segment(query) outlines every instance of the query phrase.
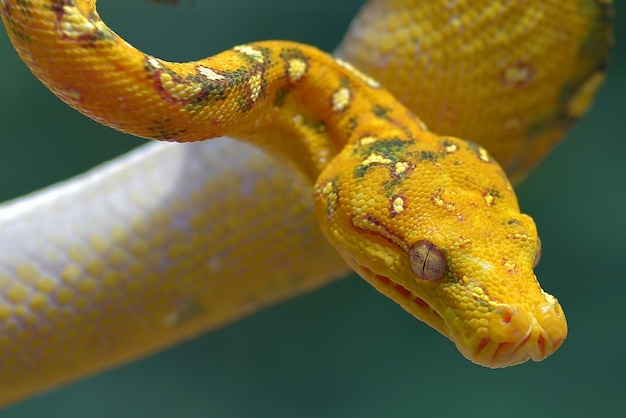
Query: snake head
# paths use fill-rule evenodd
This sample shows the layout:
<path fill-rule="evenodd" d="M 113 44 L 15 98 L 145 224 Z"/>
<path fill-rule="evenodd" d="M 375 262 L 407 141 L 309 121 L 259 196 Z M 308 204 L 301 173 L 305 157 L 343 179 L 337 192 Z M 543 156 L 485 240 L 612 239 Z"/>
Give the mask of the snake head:
<path fill-rule="evenodd" d="M 423 131 L 417 139 L 364 136 L 345 148 L 321 174 L 315 188 L 316 211 L 324 232 L 350 266 L 378 290 L 398 303 L 406 310 L 452 340 L 463 355 L 475 363 L 493 368 L 519 364 L 531 359 L 539 361 L 547 357 L 561 345 L 567 334 L 566 320 L 558 300 L 542 290 L 533 271 L 540 257 L 540 243 L 533 219 L 520 212 L 515 194 L 503 171 L 484 149 L 472 143 Z"/>

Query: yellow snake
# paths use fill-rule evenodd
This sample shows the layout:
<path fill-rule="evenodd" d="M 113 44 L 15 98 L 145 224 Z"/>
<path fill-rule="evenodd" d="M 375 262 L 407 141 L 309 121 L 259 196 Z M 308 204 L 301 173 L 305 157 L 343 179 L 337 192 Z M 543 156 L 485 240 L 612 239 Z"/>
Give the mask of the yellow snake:
<path fill-rule="evenodd" d="M 247 44 L 195 63 L 173 64 L 138 52 L 108 29 L 95 14 L 95 2 L 75 0 L 3 0 L 0 4 L 4 25 L 19 55 L 47 86 L 70 105 L 101 122 L 134 135 L 173 141 L 194 141 L 225 134 L 246 140 L 278 157 L 277 161 L 251 148 L 233 148 L 227 143 L 204 147 L 156 146 L 134 153 L 79 179 L 3 206 L 0 215 L 0 403 L 7 403 L 143 354 L 220 325 L 275 301 L 320 285 L 345 273 L 345 266 L 323 239 L 313 218 L 313 202 L 322 231 L 346 262 L 373 286 L 452 340 L 471 361 L 492 368 L 545 358 L 561 345 L 568 329 L 558 301 L 540 289 L 533 272 L 541 250 L 533 220 L 519 211 L 513 188 L 494 158 L 519 180 L 584 111 L 603 76 L 603 66 L 610 41 L 609 3 L 598 1 L 536 2 L 449 2 L 446 10 L 440 2 L 373 1 L 363 10 L 339 51 L 346 60 L 334 58 L 312 47 L 285 41 Z M 468 136 L 482 145 L 433 133 L 380 85 L 396 86 L 398 96 L 425 118 L 433 131 Z M 33 241 L 23 231 L 46 231 Z M 368 70 L 367 76 L 347 62 Z"/>

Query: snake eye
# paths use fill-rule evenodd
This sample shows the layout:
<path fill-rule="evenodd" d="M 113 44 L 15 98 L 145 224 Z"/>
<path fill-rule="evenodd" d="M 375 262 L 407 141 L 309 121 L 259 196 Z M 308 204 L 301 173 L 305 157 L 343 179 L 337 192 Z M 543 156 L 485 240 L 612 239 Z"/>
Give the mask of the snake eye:
<path fill-rule="evenodd" d="M 533 268 L 537 266 L 541 258 L 542 248 L 541 241 L 538 237 L 537 239 L 537 246 L 535 255 L 533 263 Z"/>
<path fill-rule="evenodd" d="M 443 277 L 447 270 L 447 264 L 445 256 L 441 249 L 432 243 L 426 240 L 419 240 L 409 249 L 409 260 L 414 273 L 423 280 L 432 282 L 440 280 Z"/>

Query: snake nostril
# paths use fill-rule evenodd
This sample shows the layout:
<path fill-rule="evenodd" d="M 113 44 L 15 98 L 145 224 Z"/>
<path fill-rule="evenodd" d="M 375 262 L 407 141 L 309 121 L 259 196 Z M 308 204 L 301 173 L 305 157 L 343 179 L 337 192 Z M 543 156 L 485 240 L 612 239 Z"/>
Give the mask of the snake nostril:
<path fill-rule="evenodd" d="M 508 325 L 512 323 L 513 321 L 514 309 L 509 306 L 505 304 L 502 304 L 497 307 L 496 311 L 500 316 L 500 323 L 503 325 Z"/>
<path fill-rule="evenodd" d="M 512 319 L 512 313 L 509 311 L 504 311 L 502 314 L 502 322 L 503 324 L 507 324 L 511 323 Z"/>
<path fill-rule="evenodd" d="M 517 306 L 512 306 L 505 304 L 498 304 L 495 308 L 491 316 L 489 324 L 489 334 L 491 339 L 498 343 L 511 343 L 515 345 L 527 336 L 531 327 L 531 316 L 527 314 L 524 310 Z"/>

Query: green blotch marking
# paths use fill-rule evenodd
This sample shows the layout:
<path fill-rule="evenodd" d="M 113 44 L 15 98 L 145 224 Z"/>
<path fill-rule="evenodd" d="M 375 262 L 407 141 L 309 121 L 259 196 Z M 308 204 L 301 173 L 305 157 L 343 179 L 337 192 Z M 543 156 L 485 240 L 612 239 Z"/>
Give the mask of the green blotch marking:
<path fill-rule="evenodd" d="M 306 116 L 301 116 L 301 124 L 306 128 L 312 132 L 317 134 L 321 134 L 325 133 L 327 129 L 326 124 L 323 120 L 313 120 Z"/>
<path fill-rule="evenodd" d="M 357 128 L 360 122 L 360 118 L 357 116 L 351 116 L 348 121 L 348 130 L 351 134 Z"/>
<path fill-rule="evenodd" d="M 422 151 L 412 152 L 406 149 L 414 145 L 414 140 L 402 140 L 398 138 L 393 138 L 386 140 L 380 140 L 366 146 L 355 149 L 354 153 L 363 159 L 372 154 L 377 154 L 390 161 L 386 166 L 390 173 L 390 180 L 384 184 L 383 188 L 386 195 L 390 195 L 396 186 L 402 183 L 402 181 L 412 173 L 417 163 L 426 161 L 435 163 L 438 159 L 439 155 L 431 151 Z M 368 165 L 360 165 L 353 171 L 354 178 L 362 178 L 370 167 L 380 165 L 380 164 L 373 163 Z M 399 173 L 395 171 L 395 167 L 398 162 L 405 162 L 412 165 L 407 171 Z"/>
<path fill-rule="evenodd" d="M 201 85 L 202 85 L 200 93 L 188 103 L 187 110 L 192 111 L 198 111 L 209 105 L 214 105 L 218 102 L 226 100 L 230 93 L 231 86 L 227 84 L 215 84 L 213 83 L 209 84 L 201 80 Z"/>
<path fill-rule="evenodd" d="M 376 105 L 372 107 L 372 112 L 376 117 L 386 119 L 388 115 L 392 108 Z"/>
<path fill-rule="evenodd" d="M 299 49 L 297 48 L 282 48 L 279 54 L 279 57 L 284 60 L 287 65 L 290 59 L 301 59 L 306 62 L 308 63 L 308 60 L 304 53 Z M 268 52 L 269 53 L 269 49 L 266 49 Z"/>
<path fill-rule="evenodd" d="M 397 186 L 401 185 L 404 179 L 408 177 L 414 170 L 416 157 L 421 161 L 436 161 L 436 156 L 433 152 L 423 151 L 416 154 L 406 149 L 414 144 L 414 140 L 403 140 L 396 138 L 386 140 L 379 140 L 367 146 L 355 149 L 354 153 L 363 159 L 372 154 L 376 154 L 390 161 L 386 164 L 374 163 L 366 165 L 360 165 L 356 167 L 353 174 L 354 178 L 362 178 L 370 167 L 384 165 L 389 172 L 390 178 L 383 185 L 383 193 L 387 197 L 398 193 Z M 400 173 L 396 172 L 395 167 L 398 162 L 405 162 L 411 164 L 410 169 Z"/>
<path fill-rule="evenodd" d="M 157 89 L 160 95 L 166 100 L 184 105 L 187 111 L 192 112 L 198 112 L 206 107 L 227 99 L 232 92 L 233 87 L 244 82 L 249 73 L 243 68 L 230 72 L 219 72 L 226 79 L 218 81 L 209 81 L 200 76 L 194 75 L 187 75 L 183 77 L 179 74 L 169 68 L 162 62 L 160 67 L 152 67 L 147 56 L 144 59 L 144 69 L 149 77 L 153 79 L 157 85 Z M 200 86 L 200 90 L 195 96 L 182 99 L 172 97 L 163 87 L 160 82 L 159 77 L 162 72 L 169 74 L 175 83 L 183 85 L 196 85 Z"/>
<path fill-rule="evenodd" d="M 166 139 L 171 140 L 186 132 L 186 129 L 175 130 L 171 129 L 171 123 L 170 119 L 166 119 L 161 121 L 154 121 L 154 125 L 148 129 L 152 132 L 155 139 Z"/>
<path fill-rule="evenodd" d="M 261 52 L 262 62 L 257 61 L 257 57 L 255 55 L 251 55 L 240 51 L 235 51 L 240 55 L 244 61 L 248 62 L 253 67 L 265 67 L 266 63 L 271 62 L 270 58 L 271 54 L 271 50 L 265 47 L 260 47 L 256 45 L 248 45 L 255 50 Z"/>
<path fill-rule="evenodd" d="M 456 147 L 456 151 L 460 149 L 460 146 L 458 142 L 457 142 L 447 138 L 443 140 L 442 143 L 441 147 L 444 149 L 452 147 Z"/>
<path fill-rule="evenodd" d="M 467 149 L 471 151 L 477 155 L 479 155 L 480 146 L 476 143 L 468 140 L 467 142 L 466 140 L 467 145 Z"/>
<path fill-rule="evenodd" d="M 495 198 L 501 198 L 502 196 L 498 189 L 494 188 L 491 188 L 487 189 L 488 193 Z"/>
<path fill-rule="evenodd" d="M 393 161 L 394 163 L 400 160 L 405 156 L 410 155 L 406 150 L 406 148 L 414 143 L 413 141 L 409 141 L 396 138 L 376 141 L 364 147 L 357 148 L 354 152 L 360 154 L 363 158 L 373 153 L 379 154 L 384 157 Z"/>
<path fill-rule="evenodd" d="M 277 107 L 281 107 L 284 103 L 285 98 L 286 98 L 290 91 L 290 90 L 285 87 L 282 87 L 277 90 L 276 95 L 274 101 L 274 106 Z"/>
<path fill-rule="evenodd" d="M 59 15 L 63 14 L 63 7 L 67 4 L 66 0 L 54 0 L 48 7 L 49 9 Z M 27 4 L 31 2 L 27 0 L 18 0 L 17 3 L 23 6 L 27 6 L 23 8 L 29 15 L 31 14 L 31 10 L 29 8 Z"/>
<path fill-rule="evenodd" d="M 450 270 L 448 274 L 447 275 L 447 282 L 449 283 L 458 284 L 459 282 L 459 278 Z"/>
<path fill-rule="evenodd" d="M 367 146 L 355 149 L 355 154 L 358 154 L 362 159 L 373 153 L 380 155 L 384 158 L 391 161 L 391 165 L 390 169 L 391 171 L 394 164 L 403 159 L 410 154 L 406 152 L 406 147 L 412 144 L 414 141 L 407 141 L 399 139 L 389 139 L 387 140 L 379 140 Z M 359 164 L 354 172 L 354 178 L 362 178 L 371 166 L 380 165 L 378 164 L 371 164 L 365 165 Z"/>
<path fill-rule="evenodd" d="M 24 32 L 24 27 L 19 21 L 15 20 L 14 16 L 15 10 L 8 5 L 6 5 L 6 11 L 4 15 L 5 21 L 7 24 L 7 30 L 9 30 L 13 33 L 15 37 L 23 41 L 28 43 L 32 43 L 32 39 Z M 24 0 L 17 0 L 17 3 L 20 7 L 20 12 L 31 17 L 32 13 L 28 6 L 28 2 Z"/>
<path fill-rule="evenodd" d="M 23 42 L 31 44 L 33 43 L 32 38 L 29 37 L 23 30 L 23 26 L 19 26 L 13 21 L 12 21 L 7 17 L 8 22 L 10 25 L 10 27 L 7 27 L 13 34 L 16 38 Z"/>
<path fill-rule="evenodd" d="M 483 300 L 478 298 L 474 298 L 474 299 L 479 305 L 483 307 L 487 307 L 490 311 L 493 310 L 493 307 L 490 306 L 488 302 L 483 301 Z"/>
<path fill-rule="evenodd" d="M 495 160 L 488 150 L 476 143 L 471 141 L 467 141 L 467 149 L 475 154 L 476 157 L 478 158 L 482 161 L 483 156 L 481 154 L 481 148 L 487 151 L 487 154 L 489 158 L 489 163 L 491 163 L 495 162 Z"/>
<path fill-rule="evenodd" d="M 362 178 L 370 167 L 372 165 L 363 166 L 365 165 L 360 165 L 354 170 L 353 177 L 356 178 Z"/>
<path fill-rule="evenodd" d="M 320 120 L 315 121 L 305 117 L 303 119 L 303 125 L 312 131 L 321 134 L 326 132 L 326 125 L 324 121 Z"/>
<path fill-rule="evenodd" d="M 613 37 L 612 23 L 615 11 L 612 3 L 607 3 L 594 0 L 579 0 L 580 16 L 590 16 L 590 27 L 586 37 L 581 41 L 578 53 L 578 58 L 584 62 L 596 62 L 599 60 L 604 63 L 608 55 L 608 51 Z"/>
<path fill-rule="evenodd" d="M 244 93 L 245 94 L 240 94 L 237 99 L 237 111 L 242 113 L 246 113 L 252 109 L 254 104 L 251 101 L 248 95 Z"/>
<path fill-rule="evenodd" d="M 246 68 L 241 70 L 243 74 L 234 82 L 234 87 L 240 86 L 241 93 L 237 98 L 237 102 L 238 106 L 237 111 L 244 113 L 249 111 L 258 103 L 266 98 L 267 83 L 267 79 L 265 76 L 265 66 L 257 64 L 256 68 L 252 70 Z M 252 92 L 248 85 L 248 81 L 251 75 L 261 72 L 261 84 L 257 99 L 253 102 L 250 96 L 251 92 Z M 258 67 L 261 69 L 257 71 Z"/>
<path fill-rule="evenodd" d="M 289 64 L 290 59 L 297 59 L 302 61 L 306 64 L 305 71 L 303 76 L 308 73 L 309 65 L 309 60 L 307 56 L 300 50 L 296 48 L 282 48 L 278 56 L 283 60 L 284 66 L 284 72 L 286 76 L 288 74 Z"/>
<path fill-rule="evenodd" d="M 72 40 L 81 44 L 82 48 L 100 47 L 104 46 L 99 42 L 106 41 L 112 41 L 115 39 L 115 35 L 111 30 L 106 27 L 98 27 L 95 23 L 102 22 L 97 13 L 93 12 L 93 11 L 86 15 L 80 10 L 79 10 L 83 16 L 85 16 L 95 29 L 88 33 L 84 33 Z M 47 7 L 56 14 L 58 21 L 61 21 L 63 15 L 65 15 L 64 7 L 69 5 L 76 8 L 75 1 L 59 0 Z M 26 11 L 28 15 L 32 14 L 29 3 L 28 1 L 17 1 Z M 109 42 L 109 46 L 114 46 L 117 42 Z"/>
<path fill-rule="evenodd" d="M 526 137 L 532 140 L 537 138 L 550 129 L 557 128 L 557 127 L 562 130 L 568 130 L 577 120 L 566 114 L 563 104 L 559 110 L 543 116 L 535 120 L 529 124 L 526 130 Z"/>
<path fill-rule="evenodd" d="M 337 182 L 340 176 L 335 176 L 325 184 L 330 184 L 331 189 L 331 193 L 324 193 L 323 189 L 320 194 L 321 194 L 325 202 L 325 209 L 326 213 L 329 218 L 333 216 L 335 211 L 336 206 L 338 201 L 339 193 L 339 189 L 337 186 Z M 331 195 L 334 195 L 334 200 L 331 199 Z"/>
<path fill-rule="evenodd" d="M 422 151 L 419 153 L 419 157 L 418 157 L 420 161 L 424 161 L 437 162 L 438 158 L 438 157 L 434 152 L 430 151 Z"/>
<path fill-rule="evenodd" d="M 392 196 L 400 194 L 406 194 L 406 188 L 401 187 L 401 181 L 407 176 L 403 174 L 402 176 L 393 177 L 385 182 L 383 185 L 383 195 L 387 198 L 392 198 Z"/>

